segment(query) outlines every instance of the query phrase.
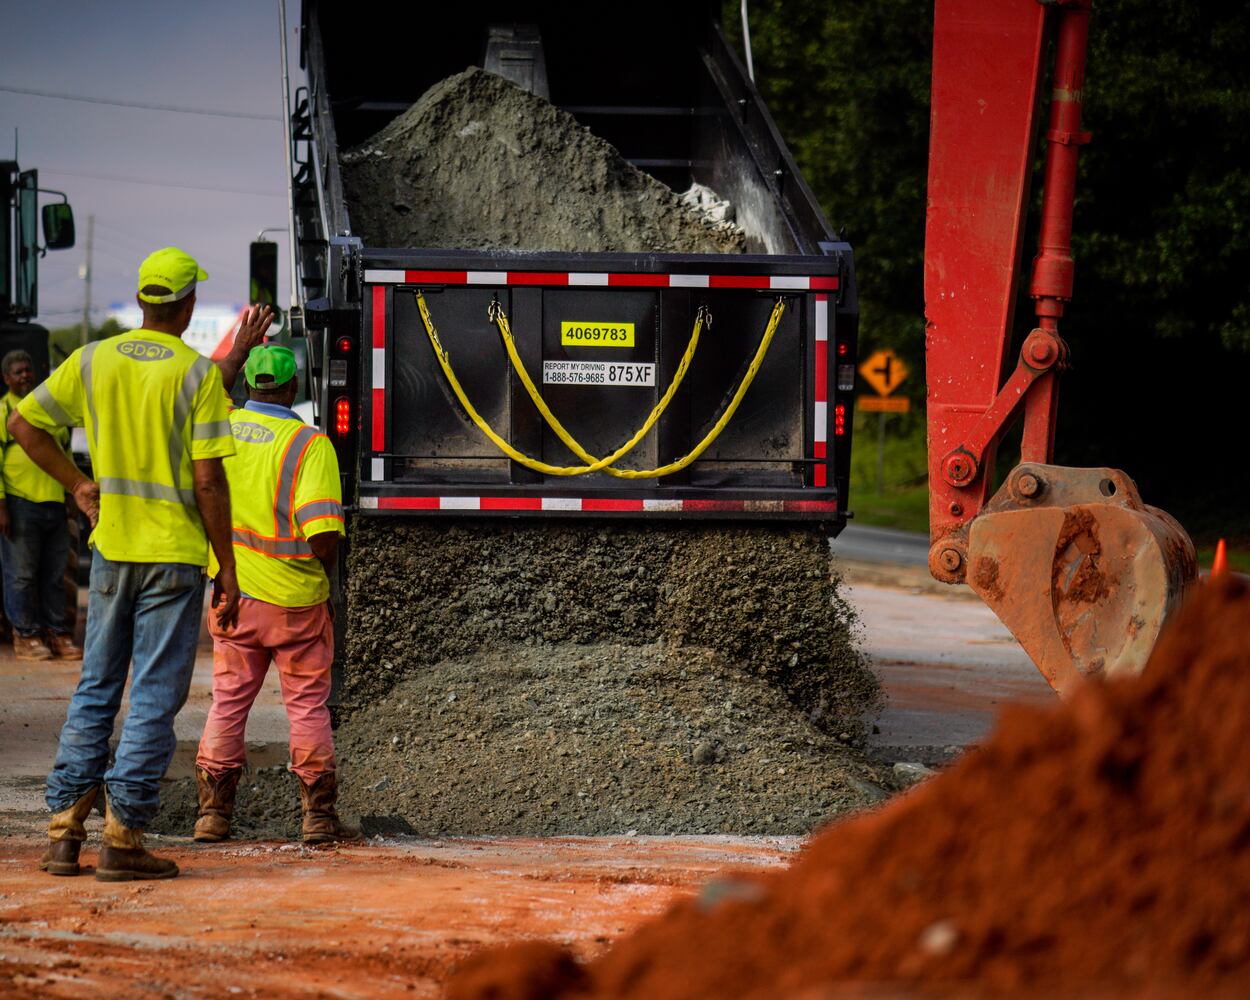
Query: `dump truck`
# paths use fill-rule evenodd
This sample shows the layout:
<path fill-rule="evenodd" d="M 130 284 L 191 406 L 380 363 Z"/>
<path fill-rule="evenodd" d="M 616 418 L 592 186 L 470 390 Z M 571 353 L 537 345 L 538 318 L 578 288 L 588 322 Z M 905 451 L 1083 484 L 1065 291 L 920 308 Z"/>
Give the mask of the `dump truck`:
<path fill-rule="evenodd" d="M 668 544 L 714 522 L 807 526 L 824 541 L 846 525 L 858 310 L 852 248 L 827 222 L 748 75 L 724 37 L 716 4 L 642 4 L 606 32 L 597 8 L 548 2 L 474 4 L 456 12 L 387 7 L 370 47 L 349 43 L 367 11 L 308 0 L 302 9 L 301 60 L 307 83 L 291 96 L 293 329 L 307 338 L 317 419 L 336 447 L 353 524 L 346 572 L 348 660 L 363 668 L 428 649 L 435 639 L 409 632 L 398 603 L 464 606 L 462 593 L 392 594 L 376 584 L 378 561 L 361 549 L 404 537 L 426 549 L 434 536 L 402 534 L 440 522 L 489 533 L 504 518 L 533 555 L 516 570 L 509 603 L 543 606 L 577 590 L 598 632 L 582 620 L 538 637 L 586 642 L 630 631 L 629 621 L 658 618 L 672 589 L 658 580 L 623 580 L 643 549 L 668 553 L 660 567 L 694 557 Z M 426 245 L 419 230 L 405 247 L 371 241 L 362 220 L 404 208 L 399 191 L 348 189 L 345 163 L 433 87 L 472 66 L 503 78 L 617 150 L 629 166 L 675 192 L 700 184 L 734 206 L 742 244 L 732 252 L 603 252 L 534 246 Z M 571 570 L 602 530 L 623 546 L 591 587 Z M 763 663 L 798 661 L 826 641 L 797 637 L 779 625 Z M 380 603 L 396 648 L 365 639 L 362 606 Z M 638 595 L 623 611 L 608 590 Z M 718 598 L 709 593 L 707 609 L 690 620 L 714 616 Z M 353 702 L 384 691 L 370 681 Z M 480 547 L 471 533 L 460 548 Z M 494 571 L 477 565 L 457 574 Z"/>
<path fill-rule="evenodd" d="M 726 40 L 717 3 L 636 3 L 608 20 L 600 7 L 549 2 L 472 3 L 453 10 L 304 1 L 300 60 L 307 79 L 290 106 L 293 329 L 307 338 L 317 419 L 336 446 L 357 536 L 384 539 L 390 525 L 470 524 L 507 518 L 517 525 L 599 522 L 602 537 L 634 522 L 651 526 L 644 547 L 685 525 L 727 521 L 768 529 L 813 521 L 832 538 L 845 526 L 859 318 L 852 247 L 826 221 L 742 62 Z M 1194 572 L 1192 544 L 1174 521 L 1142 503 L 1128 477 L 1115 470 L 1068 470 L 1052 465 L 1055 383 L 1068 355 L 1057 322 L 1071 293 L 1070 231 L 1087 4 L 943 2 L 936 5 L 933 124 L 926 271 L 934 576 L 949 583 L 969 582 L 1009 625 L 1050 682 L 1062 691 L 1083 675 L 1138 669 Z M 344 156 L 385 130 L 432 86 L 474 65 L 544 98 L 616 148 L 628 162 L 677 192 L 701 184 L 735 206 L 745 245 L 741 253 L 606 252 L 443 245 L 388 246 L 369 239 L 354 222 L 400 192 L 347 193 Z M 1043 242 L 1032 286 L 1040 317 L 1013 374 L 1006 371 L 1013 302 L 1049 41 L 1061 23 L 1058 70 L 1066 75 L 1050 123 Z M 575 542 L 547 562 L 512 574 L 527 603 L 557 607 L 543 579 L 578 558 Z M 992 500 L 995 446 L 1023 408 L 1023 461 Z M 348 589 L 364 596 L 377 566 L 368 558 L 350 563 Z M 384 644 L 358 648 L 357 658 L 389 663 Z M 407 628 L 403 616 L 384 609 L 388 629 Z M 593 606 L 597 587 L 570 583 Z M 402 571 L 426 576 L 419 558 Z M 718 615 L 714 593 L 700 613 Z"/>

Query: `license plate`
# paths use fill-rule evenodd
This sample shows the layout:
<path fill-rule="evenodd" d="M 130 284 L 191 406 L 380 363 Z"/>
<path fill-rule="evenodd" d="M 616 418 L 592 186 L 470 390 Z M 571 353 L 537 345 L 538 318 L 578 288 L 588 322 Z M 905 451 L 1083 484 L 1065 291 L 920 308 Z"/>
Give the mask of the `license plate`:
<path fill-rule="evenodd" d="M 577 361 L 543 361 L 543 383 L 549 385 L 593 385 L 618 387 L 639 386 L 655 386 L 655 365 L 651 363 L 628 363 Z"/>

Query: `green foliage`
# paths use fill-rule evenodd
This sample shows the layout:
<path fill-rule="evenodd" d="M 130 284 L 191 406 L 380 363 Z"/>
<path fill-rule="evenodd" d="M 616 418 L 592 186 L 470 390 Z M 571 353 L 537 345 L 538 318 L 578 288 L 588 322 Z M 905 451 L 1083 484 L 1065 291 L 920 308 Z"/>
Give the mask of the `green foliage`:
<path fill-rule="evenodd" d="M 1091 23 L 1084 118 L 1095 140 L 1082 150 L 1074 238 L 1077 272 L 1074 314 L 1085 312 L 1093 327 L 1110 320 L 1145 337 L 1208 337 L 1231 349 L 1250 351 L 1250 222 L 1250 58 L 1250 8 L 1180 0 L 1121 0 L 1096 3 Z M 855 247 L 864 350 L 887 344 L 900 350 L 918 373 L 923 351 L 923 251 L 933 4 L 914 0 L 877 4 L 832 4 L 824 0 L 755 0 L 749 5 L 757 83 L 827 216 Z M 742 44 L 737 3 L 725 4 L 724 22 L 731 41 Z M 918 380 L 904 389 L 921 398 Z"/>
<path fill-rule="evenodd" d="M 924 232 L 932 5 L 918 0 L 899 0 L 886 4 L 833 4 L 819 0 L 766 0 L 749 4 L 756 81 L 805 177 L 835 229 L 842 229 L 855 251 L 861 310 L 861 354 L 887 344 L 905 353 L 914 372 L 922 372 L 923 334 L 922 267 Z M 738 4 L 727 4 L 724 21 L 728 35 L 741 45 Z M 924 396 L 919 378 L 907 385 L 916 399 Z"/>

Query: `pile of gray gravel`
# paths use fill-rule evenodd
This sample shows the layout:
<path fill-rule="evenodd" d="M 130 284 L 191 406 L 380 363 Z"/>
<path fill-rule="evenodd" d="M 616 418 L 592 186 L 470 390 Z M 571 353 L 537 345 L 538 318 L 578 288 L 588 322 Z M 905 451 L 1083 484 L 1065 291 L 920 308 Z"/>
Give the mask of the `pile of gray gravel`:
<path fill-rule="evenodd" d="M 663 184 L 628 163 L 615 148 L 545 100 L 496 75 L 472 68 L 434 84 L 419 100 L 377 134 L 340 157 L 347 210 L 355 233 L 371 246 L 576 251 L 735 253 L 745 250 L 745 235 L 731 222 L 712 222 Z"/>
<path fill-rule="evenodd" d="M 707 648 L 563 644 L 545 646 L 505 645 L 434 665 L 398 685 L 386 696 L 359 712 L 336 733 L 343 814 L 372 834 L 462 835 L 801 834 L 847 811 L 872 806 L 897 784 L 889 771 L 865 761 L 849 733 L 830 735 L 817 728 L 774 686 Z M 249 774 L 240 784 L 233 830 L 236 838 L 297 838 L 300 822 L 296 780 L 281 767 Z M 194 783 L 185 778 L 166 786 L 154 832 L 189 835 L 195 819 Z"/>
<path fill-rule="evenodd" d="M 438 664 L 395 687 L 383 700 L 358 713 L 337 735 L 345 782 L 344 806 L 370 828 L 427 835 L 684 834 L 736 833 L 800 834 L 839 814 L 877 802 L 890 779 L 844 742 L 818 729 L 767 681 L 706 648 L 608 645 L 584 646 L 566 643 L 547 646 L 502 646 Z"/>

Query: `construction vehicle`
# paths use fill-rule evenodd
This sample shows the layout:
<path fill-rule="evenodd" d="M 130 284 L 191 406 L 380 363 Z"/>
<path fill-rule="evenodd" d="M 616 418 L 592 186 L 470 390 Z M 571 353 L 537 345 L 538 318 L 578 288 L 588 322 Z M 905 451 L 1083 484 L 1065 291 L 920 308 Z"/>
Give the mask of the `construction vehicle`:
<path fill-rule="evenodd" d="M 26 350 L 34 360 L 36 371 L 41 380 L 49 374 L 48 329 L 32 321 L 38 310 L 38 260 L 46 251 L 73 247 L 75 238 L 72 210 L 64 193 L 39 188 L 37 170 L 22 171 L 16 161 L 0 161 L 0 354 L 16 349 Z M 62 200 L 39 207 L 40 193 L 58 196 Z M 39 243 L 39 221 L 43 226 L 44 244 Z"/>
<path fill-rule="evenodd" d="M 361 517 L 818 520 L 835 536 L 846 523 L 858 314 L 852 247 L 827 224 L 753 83 L 721 31 L 718 3 L 635 3 L 606 30 L 600 7 L 546 2 L 473 3 L 454 10 L 388 7 L 364 46 L 356 42 L 367 15 L 360 7 L 304 0 L 300 57 L 308 82 L 295 93 L 290 123 L 293 330 L 307 336 L 317 418 L 337 447 L 349 504 Z M 1063 236 L 1079 134 L 1079 67 L 1051 128 L 1044 243 L 1033 281 L 1041 318 L 1015 374 L 1002 384 L 1035 137 L 1036 99 L 1051 22 L 1060 21 L 1059 72 L 1068 73 L 1088 5 L 941 0 L 937 7 L 927 266 L 933 573 L 946 582 L 968 581 L 1010 626 L 1052 684 L 1063 690 L 1076 675 L 1138 668 L 1193 570 L 1193 546 L 1169 517 L 1142 506 L 1129 479 L 1115 470 L 1063 470 L 1051 465 L 1056 376 L 1068 353 L 1056 330 L 1072 277 Z M 354 233 L 338 158 L 407 109 L 429 86 L 469 65 L 484 65 L 568 111 L 640 168 L 677 190 L 702 182 L 738 206 L 748 234 L 745 254 L 568 253 L 368 246 Z M 1025 408 L 1024 460 L 989 503 L 995 444 L 1017 409 Z M 576 326 L 630 330 L 610 361 L 646 375 L 633 383 L 611 375 L 602 350 L 569 338 Z M 538 390 L 528 372 L 574 370 L 599 374 L 571 384 L 547 378 Z M 710 316 L 715 348 L 687 355 Z"/>
<path fill-rule="evenodd" d="M 1120 470 L 1066 468 L 1052 465 L 1059 376 L 1070 354 L 1058 324 L 1073 293 L 1072 221 L 1079 149 L 1092 138 L 1082 130 L 1081 111 L 1091 0 L 1039 3 L 1032 0 L 938 0 L 935 15 L 925 267 L 927 400 L 932 575 L 948 583 L 967 582 L 1007 625 L 1048 681 L 1062 694 L 1091 674 L 1109 676 L 1141 670 L 1160 630 L 1196 576 L 1194 544 L 1167 513 L 1143 504 L 1133 481 Z M 1053 52 L 1039 243 L 1028 286 L 1037 317 L 1006 380 L 1030 191 L 1049 53 Z M 1014 415 L 1024 413 L 1019 463 L 990 498 L 997 446 Z"/>

